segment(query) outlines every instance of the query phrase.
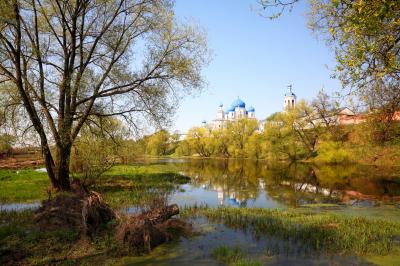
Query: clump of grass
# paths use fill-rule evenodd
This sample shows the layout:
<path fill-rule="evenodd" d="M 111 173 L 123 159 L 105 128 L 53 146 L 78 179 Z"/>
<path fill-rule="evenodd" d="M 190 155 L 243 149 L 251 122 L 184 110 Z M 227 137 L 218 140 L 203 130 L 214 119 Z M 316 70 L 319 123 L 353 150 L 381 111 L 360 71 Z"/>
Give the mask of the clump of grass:
<path fill-rule="evenodd" d="M 400 236 L 400 223 L 381 220 L 376 220 L 358 217 L 345 217 L 333 214 L 323 213 L 313 213 L 303 212 L 296 210 L 278 210 L 247 208 L 238 208 L 222 207 L 217 209 L 201 208 L 188 208 L 183 211 L 182 215 L 186 217 L 199 215 L 203 215 L 213 222 L 219 222 L 229 227 L 237 229 L 248 230 L 252 232 L 256 237 L 266 236 L 280 239 L 288 243 L 307 245 L 308 248 L 314 251 L 333 253 L 355 253 L 361 255 L 366 254 L 385 255 L 390 253 L 394 248 L 400 246 L 396 241 Z"/>
<path fill-rule="evenodd" d="M 24 211 L 0 211 L 0 265 L 17 264 L 41 264 L 52 264 L 45 258 L 59 259 L 65 257 L 70 248 L 74 245 L 79 238 L 79 230 L 67 228 L 62 230 L 46 231 L 42 231 L 37 228 L 33 221 L 33 212 L 29 210 Z M 21 263 L 23 261 L 26 263 Z"/>
<path fill-rule="evenodd" d="M 0 211 L 0 265 L 91 265 L 99 263 L 110 257 L 126 255 L 119 247 L 115 239 L 114 234 L 115 221 L 110 222 L 101 233 L 89 239 L 81 238 L 80 230 L 75 228 L 66 228 L 55 230 L 41 230 L 35 225 L 33 217 L 34 213 L 30 210 L 24 211 Z"/>
<path fill-rule="evenodd" d="M 230 248 L 224 245 L 216 248 L 212 251 L 212 256 L 216 259 L 221 262 L 227 263 L 229 264 L 238 261 L 244 257 L 244 255 L 242 251 L 241 251 L 239 247 Z"/>
<path fill-rule="evenodd" d="M 231 248 L 224 245 L 223 245 L 216 248 L 212 250 L 212 256 L 218 261 L 230 266 L 257 266 L 262 265 L 258 262 L 253 260 L 245 259 L 245 255 L 239 247 L 237 247 Z"/>

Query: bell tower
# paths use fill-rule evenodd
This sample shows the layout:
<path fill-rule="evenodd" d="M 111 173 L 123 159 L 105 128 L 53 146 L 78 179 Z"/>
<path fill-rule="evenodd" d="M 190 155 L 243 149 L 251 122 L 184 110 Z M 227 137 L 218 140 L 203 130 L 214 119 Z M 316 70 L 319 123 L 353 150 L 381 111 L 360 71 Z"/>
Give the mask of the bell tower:
<path fill-rule="evenodd" d="M 292 85 L 289 85 L 287 86 L 288 90 L 286 94 L 285 93 L 284 102 L 284 110 L 289 110 L 295 108 L 296 104 L 296 96 L 293 92 L 292 89 Z"/>

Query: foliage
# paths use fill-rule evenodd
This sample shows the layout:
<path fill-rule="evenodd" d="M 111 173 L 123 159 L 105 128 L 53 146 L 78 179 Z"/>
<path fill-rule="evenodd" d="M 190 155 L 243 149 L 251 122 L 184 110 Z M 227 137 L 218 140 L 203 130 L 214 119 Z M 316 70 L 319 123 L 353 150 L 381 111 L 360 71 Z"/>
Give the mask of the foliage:
<path fill-rule="evenodd" d="M 327 141 L 323 141 L 325 142 L 320 143 L 318 147 L 318 155 L 313 160 L 319 163 L 334 163 L 332 164 L 346 163 L 350 162 L 354 160 L 351 154 L 348 150 L 343 147 L 343 143 L 339 142 Z"/>
<path fill-rule="evenodd" d="M 179 140 L 179 136 L 176 134 L 171 134 L 167 131 L 165 130 L 161 130 L 147 137 L 146 150 L 146 154 L 148 154 L 156 156 L 162 156 L 169 155 L 174 153 L 177 147 L 177 144 Z"/>
<path fill-rule="evenodd" d="M 118 146 L 117 151 L 116 149 L 116 154 L 120 163 L 123 164 L 132 164 L 136 161 L 138 157 L 146 153 L 146 145 L 144 140 L 142 139 L 136 141 L 131 139 L 124 139 Z"/>
<path fill-rule="evenodd" d="M 203 127 L 194 127 L 189 130 L 186 137 L 187 142 L 189 143 L 190 149 L 192 151 L 203 157 L 210 157 L 214 152 L 216 147 L 215 143 L 215 139 L 213 137 L 210 129 Z"/>
<path fill-rule="evenodd" d="M 183 140 L 179 142 L 177 147 L 175 153 L 177 156 L 188 156 L 192 155 L 191 148 L 188 141 L 187 140 Z"/>
<path fill-rule="evenodd" d="M 157 125 L 168 124 L 177 102 L 183 96 L 202 87 L 203 81 L 200 69 L 209 62 L 205 33 L 195 25 L 178 21 L 173 12 L 174 1 L 166 0 L 145 1 L 141 0 L 63 1 L 50 0 L 38 1 L 2 1 L 0 16 L 0 80 L 10 88 L 9 95 L 18 95 L 16 105 L 22 108 L 25 123 L 21 130 L 32 128 L 40 139 L 48 175 L 54 188 L 60 190 L 70 190 L 69 165 L 72 147 L 84 126 L 93 127 L 101 127 L 98 122 L 100 118 L 118 117 L 122 119 L 132 128 L 138 130 L 141 123 L 150 121 Z M 50 149 L 50 143 L 54 145 L 54 149 Z"/>
<path fill-rule="evenodd" d="M 147 145 L 147 149 L 146 153 L 153 155 L 167 155 L 169 138 L 169 134 L 166 130 L 162 130 L 157 132 L 150 136 Z"/>
<path fill-rule="evenodd" d="M 103 118 L 98 121 L 100 126 L 93 128 L 89 126 L 85 126 L 81 131 L 79 138 L 75 142 L 72 150 L 70 168 L 71 171 L 76 174 L 80 174 L 86 181 L 92 182 L 116 163 L 119 157 L 119 151 L 127 131 L 119 120 L 111 118 Z"/>
<path fill-rule="evenodd" d="M 291 160 L 296 160 L 299 156 L 298 154 L 303 152 L 300 143 L 298 142 L 296 134 L 293 128 L 295 117 L 294 111 L 290 111 L 286 113 L 277 113 L 267 120 L 264 131 L 265 131 L 265 138 L 267 142 L 267 152 L 271 155 L 268 157 L 278 157 L 282 154 L 286 156 Z"/>
<path fill-rule="evenodd" d="M 381 144 L 391 140 L 395 137 L 393 118 L 395 113 L 400 110 L 400 92 L 399 88 L 400 82 L 400 35 L 399 24 L 400 2 L 396 0 L 378 1 L 380 0 L 364 1 L 330 0 L 331 1 L 311 0 L 310 24 L 312 29 L 324 35 L 328 43 L 335 49 L 337 62 L 335 76 L 339 78 L 345 88 L 349 88 L 350 94 L 358 97 L 361 102 L 365 104 L 365 110 L 371 112 L 369 116 L 372 140 Z"/>
<path fill-rule="evenodd" d="M 15 144 L 16 139 L 14 136 L 6 134 L 2 134 L 4 135 L 0 135 L 0 154 L 5 153 L 10 153 L 12 149 L 14 142 Z"/>
<path fill-rule="evenodd" d="M 281 16 L 286 12 L 291 12 L 294 6 L 299 0 L 259 0 L 257 1 L 258 5 L 262 8 L 259 10 L 259 14 L 264 17 L 271 19 L 275 19 L 280 17 Z"/>
<path fill-rule="evenodd" d="M 259 159 L 261 156 L 261 135 L 257 133 L 258 129 L 258 120 L 243 118 L 229 123 L 222 129 L 213 130 L 207 127 L 194 127 L 189 130 L 184 143 L 190 147 L 186 150 L 203 157 L 217 156 L 241 158 L 248 157 Z"/>
<path fill-rule="evenodd" d="M 385 84 L 382 82 L 376 82 L 367 88 L 363 94 L 363 98 L 371 112 L 369 113 L 367 122 L 371 139 L 376 143 L 381 144 L 391 141 L 400 136 L 400 132 L 398 126 L 399 122 L 395 118 L 400 110 L 400 93 L 399 86 L 400 82 L 396 84 Z"/>
<path fill-rule="evenodd" d="M 229 153 L 234 157 L 247 157 L 248 155 L 246 152 L 246 147 L 248 144 L 251 137 L 255 135 L 258 128 L 258 122 L 254 119 L 250 119 L 242 118 L 232 123 L 228 123 L 226 130 L 228 137 L 228 149 Z M 253 137 L 252 142 L 253 148 L 257 149 L 252 151 L 252 156 L 257 155 L 259 158 L 259 147 L 257 147 L 257 143 Z M 222 139 L 218 141 L 223 141 Z"/>
<path fill-rule="evenodd" d="M 336 52 L 337 66 L 336 70 L 339 78 L 343 81 L 344 85 L 350 85 L 358 90 L 362 90 L 369 82 L 382 78 L 386 82 L 393 80 L 399 81 L 400 77 L 400 32 L 398 27 L 399 21 L 400 3 L 396 0 L 392 0 L 382 1 L 378 0 L 368 1 L 358 1 L 336 0 L 324 1 L 316 0 L 311 2 L 312 8 L 310 16 L 310 24 L 313 29 L 322 33 L 326 36 L 328 42 L 334 46 Z"/>

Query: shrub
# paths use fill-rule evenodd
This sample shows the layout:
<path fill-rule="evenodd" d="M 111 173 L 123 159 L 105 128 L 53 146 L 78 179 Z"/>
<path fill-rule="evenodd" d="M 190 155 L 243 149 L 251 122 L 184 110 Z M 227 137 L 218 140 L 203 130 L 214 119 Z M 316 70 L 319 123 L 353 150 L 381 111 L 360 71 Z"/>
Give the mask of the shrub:
<path fill-rule="evenodd" d="M 342 147 L 343 144 L 340 142 L 329 141 L 325 141 L 320 144 L 317 150 L 317 154 L 318 154 L 314 160 L 319 163 L 333 163 L 331 164 L 348 163 L 352 161 L 353 161 L 352 157 L 349 151 Z"/>
<path fill-rule="evenodd" d="M 93 181 L 93 179 L 98 177 L 113 166 L 116 161 L 116 152 L 118 145 L 111 140 L 99 137 L 89 136 L 83 136 L 76 141 L 71 154 L 71 160 L 70 169 L 72 172 L 81 174 L 88 181 Z"/>
<path fill-rule="evenodd" d="M 0 135 L 0 154 L 4 154 L 2 153 L 8 154 L 10 153 L 12 149 L 12 145 L 13 145 L 16 139 L 14 136 L 6 134 L 2 135 Z"/>

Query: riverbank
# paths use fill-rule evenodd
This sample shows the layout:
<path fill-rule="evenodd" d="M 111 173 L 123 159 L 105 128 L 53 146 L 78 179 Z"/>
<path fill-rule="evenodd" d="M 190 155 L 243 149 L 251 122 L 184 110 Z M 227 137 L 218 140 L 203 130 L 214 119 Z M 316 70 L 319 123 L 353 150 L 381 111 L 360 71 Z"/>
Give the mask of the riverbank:
<path fill-rule="evenodd" d="M 133 256 L 121 251 L 113 236 L 112 227 L 94 238 L 90 239 L 81 238 L 78 232 L 70 229 L 47 232 L 39 231 L 32 222 L 33 211 L 11 212 L 0 212 L 0 264 L 5 265 L 12 263 L 19 263 L 33 265 L 94 265 L 123 265 L 133 263 L 137 265 L 165 265 L 172 261 L 188 262 L 185 257 L 192 258 L 192 254 L 183 254 L 184 245 L 188 245 L 193 248 L 202 243 L 202 238 L 218 233 L 219 237 L 224 236 L 211 248 L 203 250 L 203 256 L 208 256 L 209 264 L 216 265 L 221 262 L 225 265 L 263 265 L 281 258 L 297 258 L 299 262 L 306 259 L 318 261 L 322 258 L 328 258 L 333 255 L 344 257 L 345 261 L 372 262 L 378 265 L 397 265 L 400 261 L 400 244 L 398 240 L 400 236 L 400 223 L 384 221 L 383 219 L 369 219 L 354 217 L 343 217 L 333 214 L 318 214 L 295 210 L 276 210 L 237 208 L 190 208 L 183 211 L 181 217 L 192 222 L 205 217 L 210 225 L 215 224 L 223 224 L 223 229 L 211 229 L 217 232 L 210 231 L 211 227 L 204 227 L 205 223 L 200 226 L 194 222 L 194 227 L 200 236 L 193 236 L 183 240 L 163 245 L 148 255 Z M 229 243 L 229 239 L 234 235 L 249 233 L 263 245 L 263 249 L 258 248 L 255 254 L 249 255 L 244 243 L 237 242 Z"/>
<path fill-rule="evenodd" d="M 92 239 L 82 238 L 74 231 L 42 232 L 32 222 L 33 210 L 24 208 L 37 208 L 39 201 L 55 196 L 47 193 L 48 181 L 46 173 L 32 169 L 18 170 L 0 170 L 0 186 L 1 204 L 10 204 L 10 208 L 0 211 L 0 256 L 3 261 L 37 265 L 49 264 L 62 265 L 150 265 L 187 265 L 196 262 L 210 265 L 261 265 L 272 263 L 290 264 L 296 262 L 307 264 L 360 264 L 370 262 L 379 265 L 399 264 L 399 238 L 400 218 L 399 211 L 400 181 L 398 172 L 389 169 L 360 166 L 327 165 L 314 167 L 309 164 L 275 164 L 246 160 L 164 160 L 114 166 L 99 178 L 85 181 L 91 184 L 91 189 L 99 192 L 110 206 L 121 213 L 141 212 L 157 205 L 177 203 L 183 211 L 181 217 L 193 224 L 196 235 L 162 245 L 150 253 L 137 256 L 120 252 L 116 245 L 111 227 L 102 234 Z M 21 208 L 9 211 L 20 203 Z M 195 208 L 201 205 L 209 208 Z"/>

